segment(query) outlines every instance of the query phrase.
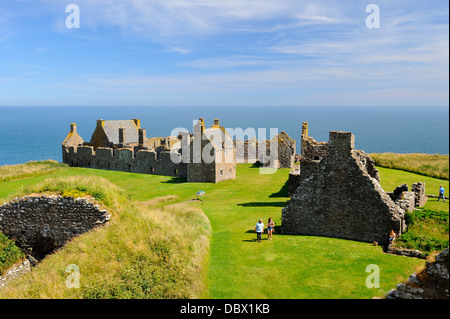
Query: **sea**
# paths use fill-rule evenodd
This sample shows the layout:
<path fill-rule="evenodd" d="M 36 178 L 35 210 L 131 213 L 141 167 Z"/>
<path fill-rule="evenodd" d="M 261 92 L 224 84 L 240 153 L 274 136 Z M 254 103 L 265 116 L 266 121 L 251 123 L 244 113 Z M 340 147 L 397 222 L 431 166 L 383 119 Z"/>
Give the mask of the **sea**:
<path fill-rule="evenodd" d="M 303 122 L 309 122 L 309 135 L 318 141 L 328 141 L 329 131 L 343 131 L 352 132 L 355 136 L 355 148 L 370 153 L 390 152 L 403 153 L 449 154 L 449 107 L 443 107 L 183 107 L 0 107 L 0 166 L 52 159 L 60 162 L 62 158 L 61 143 L 69 132 L 71 123 L 76 123 L 80 135 L 85 141 L 89 141 L 96 126 L 97 119 L 109 120 L 140 119 L 142 128 L 146 129 L 147 137 L 167 137 L 177 130 L 193 131 L 193 121 L 204 117 L 206 126 L 212 125 L 215 118 L 220 119 L 220 126 L 232 129 L 236 132 L 239 128 L 249 133 L 253 132 L 260 141 L 271 137 L 277 132 L 285 131 L 291 137 L 297 141 L 297 153 L 300 153 L 300 136 Z"/>

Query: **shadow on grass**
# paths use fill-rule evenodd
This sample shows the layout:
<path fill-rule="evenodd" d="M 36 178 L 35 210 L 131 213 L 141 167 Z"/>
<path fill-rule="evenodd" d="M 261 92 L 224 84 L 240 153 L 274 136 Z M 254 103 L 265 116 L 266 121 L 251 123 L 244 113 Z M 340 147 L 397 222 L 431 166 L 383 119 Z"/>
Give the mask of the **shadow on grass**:
<path fill-rule="evenodd" d="M 239 206 L 248 207 L 286 207 L 287 205 L 287 201 L 281 201 L 279 202 L 252 202 L 236 204 Z"/>
<path fill-rule="evenodd" d="M 289 189 L 289 182 L 287 179 L 285 183 L 279 191 L 270 195 L 269 194 L 269 198 L 285 197 L 289 197 L 288 193 Z"/>
<path fill-rule="evenodd" d="M 249 168 L 258 168 L 263 167 L 263 164 L 261 162 L 257 161 L 258 162 L 253 163 L 251 167 Z"/>
<path fill-rule="evenodd" d="M 175 177 L 173 178 L 169 179 L 171 180 L 164 181 L 161 183 L 172 183 L 176 184 L 181 183 L 186 183 L 188 179 L 180 177 Z"/>

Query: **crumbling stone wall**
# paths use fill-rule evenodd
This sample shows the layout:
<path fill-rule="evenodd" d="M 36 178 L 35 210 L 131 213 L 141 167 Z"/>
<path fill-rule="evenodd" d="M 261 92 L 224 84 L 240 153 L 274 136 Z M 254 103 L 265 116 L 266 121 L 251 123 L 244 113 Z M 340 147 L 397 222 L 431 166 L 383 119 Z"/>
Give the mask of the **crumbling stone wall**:
<path fill-rule="evenodd" d="M 282 232 L 288 234 L 299 234 L 340 238 L 368 242 L 376 241 L 381 244 L 387 243 L 390 230 L 394 230 L 399 235 L 405 230 L 404 213 L 382 189 L 377 179 L 372 176 L 367 169 L 367 161 L 361 160 L 363 156 L 354 150 L 354 136 L 349 132 L 330 132 L 327 155 L 318 162 L 316 168 L 310 172 L 308 177 L 303 177 L 304 167 L 302 161 L 300 174 L 301 180 L 288 206 L 282 210 Z"/>
<path fill-rule="evenodd" d="M 284 130 L 270 140 L 259 141 L 255 138 L 245 141 L 235 140 L 234 144 L 236 152 L 236 163 L 252 163 L 261 162 L 265 167 L 280 168 L 292 168 L 295 160 L 296 142 L 294 139 L 290 138 L 288 134 Z"/>
<path fill-rule="evenodd" d="M 415 207 L 424 207 L 424 206 L 426 203 L 428 198 L 425 191 L 425 183 L 421 182 L 417 183 L 412 184 L 411 189 L 412 193 L 413 191 L 415 195 Z"/>
<path fill-rule="evenodd" d="M 387 299 L 449 299 L 449 249 L 448 247 L 438 255 L 437 255 L 434 262 L 427 262 L 425 270 L 421 272 L 412 274 L 406 282 L 397 285 L 397 288 L 390 291 L 388 293 L 385 297 Z"/>
<path fill-rule="evenodd" d="M 17 278 L 25 274 L 31 270 L 31 265 L 28 259 L 24 261 L 19 265 L 11 267 L 3 276 L 0 276 L 0 289 L 4 288 L 8 283 Z"/>
<path fill-rule="evenodd" d="M 190 182 L 217 182 L 236 178 L 235 154 L 232 139 L 216 118 L 210 129 L 205 130 L 204 120 L 200 118 L 194 129 L 193 136 L 188 132 L 180 132 L 177 136 L 146 138 L 146 130 L 140 127 L 140 123 L 138 119 L 126 121 L 110 121 L 98 120 L 96 129 L 89 143 L 84 143 L 76 132 L 76 125 L 71 123 L 71 130 L 62 145 L 63 162 L 72 167 L 82 167 L 169 176 L 185 178 Z M 199 161 L 192 161 L 192 156 L 194 152 L 204 156 L 207 152 L 203 153 L 204 149 L 211 150 L 213 161 L 207 163 L 203 160 Z"/>
<path fill-rule="evenodd" d="M 411 188 L 410 192 L 407 184 L 403 184 L 399 186 L 392 192 L 388 194 L 395 203 L 403 209 L 410 212 L 414 210 L 415 207 L 423 207 L 427 200 L 427 196 L 425 193 L 425 183 L 414 183 Z"/>
<path fill-rule="evenodd" d="M 290 170 L 288 180 L 288 196 L 292 196 L 295 192 L 297 190 L 298 186 L 300 183 L 300 173 L 301 171 L 300 166 L 295 166 Z"/>
<path fill-rule="evenodd" d="M 72 238 L 88 231 L 99 225 L 106 223 L 110 218 L 110 214 L 99 206 L 94 200 L 86 197 L 80 198 L 63 197 L 54 195 L 46 196 L 32 196 L 20 197 L 5 203 L 0 206 L 0 231 L 10 238 L 15 241 L 17 246 L 22 249 L 31 261 L 39 261 L 49 253 L 63 246 Z"/>

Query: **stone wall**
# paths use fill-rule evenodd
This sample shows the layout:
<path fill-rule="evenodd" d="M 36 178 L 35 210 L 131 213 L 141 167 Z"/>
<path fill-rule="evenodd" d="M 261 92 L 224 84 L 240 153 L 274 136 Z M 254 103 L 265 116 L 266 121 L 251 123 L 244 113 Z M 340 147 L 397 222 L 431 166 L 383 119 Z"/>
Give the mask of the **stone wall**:
<path fill-rule="evenodd" d="M 420 183 L 416 183 L 412 184 L 411 191 L 415 193 L 415 207 L 424 207 L 424 206 L 426 203 L 428 198 L 426 194 L 425 187 L 425 183 L 419 182 Z"/>
<path fill-rule="evenodd" d="M 300 166 L 296 167 L 295 166 L 290 170 L 288 180 L 288 196 L 292 196 L 294 194 L 300 183 L 300 173 L 301 171 Z"/>
<path fill-rule="evenodd" d="M 112 148 L 100 147 L 94 150 L 93 146 L 86 146 L 74 147 L 73 146 L 63 149 L 64 155 L 64 161 L 72 167 L 84 167 L 110 170 L 170 176 L 187 178 L 187 164 L 181 162 L 181 155 L 177 153 L 173 153 L 166 151 L 159 152 L 142 149 L 135 153 L 133 149 L 129 148 L 120 148 L 116 149 Z"/>
<path fill-rule="evenodd" d="M 80 198 L 63 197 L 54 195 L 46 196 L 29 196 L 17 198 L 0 206 L 0 231 L 16 242 L 16 245 L 24 251 L 28 259 L 34 263 L 42 259 L 46 255 L 63 246 L 72 238 L 93 229 L 95 227 L 105 223 L 110 219 L 110 215 L 107 211 L 103 209 L 91 198 L 86 197 Z"/>
<path fill-rule="evenodd" d="M 62 145 L 63 162 L 72 167 L 81 167 L 111 170 L 185 178 L 190 182 L 218 182 L 236 178 L 236 161 L 232 139 L 216 118 L 210 129 L 205 129 L 204 119 L 200 118 L 194 128 L 194 133 L 184 132 L 179 132 L 177 136 L 146 138 L 146 129 L 140 128 L 140 120 L 116 121 L 108 121 L 98 120 L 96 129 L 90 143 L 77 144 L 80 140 L 76 132 L 76 124 L 71 124 L 71 130 Z M 125 127 L 120 127 L 125 124 L 129 126 L 128 132 L 133 132 L 133 138 L 128 139 Z M 200 156 L 201 160 L 192 160 L 193 153 Z M 106 137 L 109 141 L 103 141 Z"/>
<path fill-rule="evenodd" d="M 392 192 L 388 193 L 388 194 L 394 202 L 404 210 L 409 212 L 413 211 L 415 207 L 423 207 L 427 200 L 427 196 L 425 193 L 425 183 L 414 183 L 411 188 L 410 192 L 407 184 L 403 184 L 399 186 Z"/>
<path fill-rule="evenodd" d="M 328 154 L 321 160 L 307 178 L 302 178 L 299 185 L 287 207 L 282 210 L 282 232 L 288 234 L 296 234 L 331 237 L 368 242 L 376 241 L 380 244 L 388 243 L 389 231 L 393 230 L 399 235 L 405 230 L 404 213 L 390 198 L 381 187 L 377 179 L 373 177 L 373 172 L 369 174 L 367 167 L 360 154 L 354 150 L 354 135 L 348 132 L 330 132 Z M 302 161 L 300 177 L 303 175 L 304 168 Z"/>
<path fill-rule="evenodd" d="M 252 163 L 261 162 L 265 167 L 278 168 L 292 168 L 294 163 L 296 147 L 296 141 L 288 136 L 290 135 L 283 131 L 269 140 L 259 141 L 255 138 L 245 141 L 235 140 L 234 143 L 236 155 L 236 163 Z"/>
<path fill-rule="evenodd" d="M 434 262 L 427 262 L 425 270 L 411 275 L 406 282 L 398 284 L 396 289 L 389 291 L 385 298 L 388 299 L 449 299 L 449 264 L 448 247 L 438 255 L 437 255 Z"/>

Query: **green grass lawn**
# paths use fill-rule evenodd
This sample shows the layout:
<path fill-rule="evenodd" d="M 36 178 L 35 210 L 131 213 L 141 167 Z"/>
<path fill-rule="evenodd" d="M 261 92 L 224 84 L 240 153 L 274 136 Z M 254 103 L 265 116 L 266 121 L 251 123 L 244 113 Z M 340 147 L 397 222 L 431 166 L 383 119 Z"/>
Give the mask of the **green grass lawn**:
<path fill-rule="evenodd" d="M 388 192 L 392 192 L 396 187 L 403 184 L 407 184 L 410 190 L 413 183 L 424 182 L 427 195 L 438 195 L 439 186 L 441 185 L 445 188 L 446 192 L 445 196 L 448 196 L 450 189 L 448 180 L 437 179 L 417 174 L 394 169 L 378 167 L 382 187 Z M 425 208 L 428 209 L 449 211 L 449 200 L 444 203 L 441 199 L 438 203 L 437 198 L 428 198 Z"/>
<path fill-rule="evenodd" d="M 254 226 L 260 217 L 266 222 L 271 216 L 279 227 L 282 208 L 286 206 L 285 183 L 288 177 L 288 169 L 278 170 L 276 174 L 260 174 L 259 168 L 253 168 L 246 164 L 237 164 L 237 179 L 216 184 L 190 183 L 170 177 L 78 168 L 68 168 L 60 172 L 53 173 L 52 176 L 95 175 L 104 177 L 125 190 L 132 200 L 145 201 L 164 196 L 175 195 L 179 197 L 179 202 L 187 202 L 194 198 L 197 191 L 204 190 L 203 202 L 193 202 L 189 204 L 202 209 L 210 220 L 213 234 L 210 247 L 207 297 L 228 299 L 241 298 L 364 298 L 380 297 L 409 276 L 418 265 L 424 265 L 422 260 L 384 254 L 382 248 L 371 244 L 338 239 L 280 234 L 277 226 L 273 241 L 264 240 L 260 243 L 255 242 Z M 416 180 L 416 175 L 394 170 L 380 169 L 382 184 L 389 191 L 404 183 L 424 181 L 424 175 Z M 0 182 L 0 199 L 8 196 L 22 184 L 33 184 L 43 180 L 44 175 L 20 181 Z M 380 288 L 367 288 L 365 284 L 367 276 L 366 266 L 376 264 L 380 270 Z M 441 183 L 431 178 L 425 182 L 427 186 Z"/>

